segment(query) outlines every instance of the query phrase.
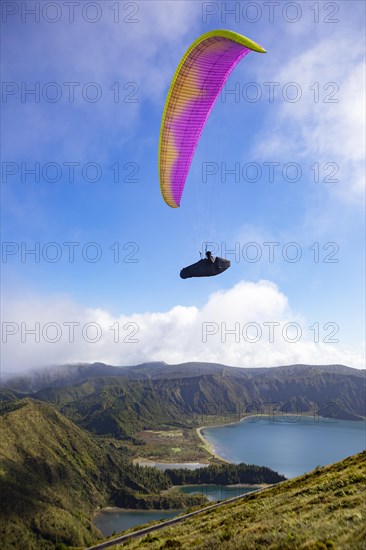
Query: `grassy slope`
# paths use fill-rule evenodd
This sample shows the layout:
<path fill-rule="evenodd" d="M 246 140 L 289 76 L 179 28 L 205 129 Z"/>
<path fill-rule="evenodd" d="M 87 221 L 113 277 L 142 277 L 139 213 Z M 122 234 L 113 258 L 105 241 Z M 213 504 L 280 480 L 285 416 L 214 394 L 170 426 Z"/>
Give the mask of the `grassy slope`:
<path fill-rule="evenodd" d="M 135 541 L 128 542 L 115 548 L 147 548 L 151 550 L 163 548 L 239 550 L 268 549 L 275 550 L 320 550 L 330 548 L 346 550 L 365 550 L 366 543 L 366 451 L 330 466 L 317 469 L 306 475 L 283 483 L 256 495 L 249 496 L 244 499 L 192 518 L 179 525 L 156 532 Z"/>
<path fill-rule="evenodd" d="M 97 533 L 90 522 L 90 514 L 95 506 L 103 501 L 103 494 L 99 493 L 94 483 L 99 474 L 90 457 L 100 458 L 101 451 L 91 440 L 89 436 L 65 419 L 49 405 L 37 403 L 27 399 L 22 402 L 18 409 L 2 416 L 0 420 L 2 441 L 1 450 L 1 490 L 5 497 L 1 511 L 2 521 L 0 535 L 5 548 L 18 547 L 20 543 L 23 548 L 53 548 L 52 540 L 72 541 L 81 544 L 95 540 Z"/>
<path fill-rule="evenodd" d="M 54 548 L 57 541 L 80 546 L 94 542 L 101 535 L 91 523 L 91 516 L 95 509 L 109 503 L 114 494 L 129 495 L 131 491 L 146 494 L 167 487 L 160 472 L 147 474 L 143 469 L 136 468 L 129 464 L 121 451 L 106 443 L 95 441 L 89 433 L 83 431 L 48 404 L 35 401 L 28 398 L 16 403 L 12 410 L 3 413 L 0 418 L 1 445 L 0 450 L 0 490 L 2 498 L 0 505 L 0 531 L 1 549 L 10 548 L 35 549 Z"/>

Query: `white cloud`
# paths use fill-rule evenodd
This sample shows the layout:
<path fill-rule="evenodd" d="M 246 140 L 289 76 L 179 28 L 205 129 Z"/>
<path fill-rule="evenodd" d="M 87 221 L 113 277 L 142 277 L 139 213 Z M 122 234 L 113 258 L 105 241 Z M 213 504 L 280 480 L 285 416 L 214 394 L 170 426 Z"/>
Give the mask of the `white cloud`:
<path fill-rule="evenodd" d="M 272 158 L 296 161 L 313 159 L 313 162 L 323 163 L 332 162 L 338 164 L 339 170 L 337 177 L 340 181 L 329 188 L 339 197 L 350 202 L 359 202 L 364 192 L 365 111 L 365 61 L 363 49 L 363 39 L 349 33 L 345 35 L 336 35 L 293 57 L 282 67 L 276 66 L 272 75 L 267 75 L 267 81 L 277 82 L 281 85 L 275 88 L 277 94 L 284 93 L 286 99 L 278 103 L 266 125 L 267 129 L 257 139 L 253 149 L 262 158 Z M 299 101 L 291 102 L 297 96 Z"/>
<path fill-rule="evenodd" d="M 65 297 L 47 298 L 27 297 L 14 299 L 4 306 L 3 319 L 3 371 L 16 371 L 53 364 L 100 361 L 116 365 L 129 365 L 149 361 L 161 360 L 170 363 L 193 361 L 217 362 L 234 366 L 257 367 L 299 363 L 321 364 L 340 363 L 360 368 L 364 366 L 362 350 L 346 350 L 340 345 L 323 342 L 325 336 L 330 336 L 330 331 L 323 332 L 320 323 L 319 331 L 320 343 L 315 342 L 315 331 L 308 328 L 317 320 L 306 321 L 299 313 L 293 312 L 286 296 L 271 282 L 262 280 L 257 283 L 242 281 L 229 290 L 221 290 L 212 294 L 202 308 L 177 306 L 165 312 L 148 312 L 140 314 L 114 316 L 107 311 L 100 309 L 85 308 Z M 35 342 L 36 335 L 40 342 Z"/>

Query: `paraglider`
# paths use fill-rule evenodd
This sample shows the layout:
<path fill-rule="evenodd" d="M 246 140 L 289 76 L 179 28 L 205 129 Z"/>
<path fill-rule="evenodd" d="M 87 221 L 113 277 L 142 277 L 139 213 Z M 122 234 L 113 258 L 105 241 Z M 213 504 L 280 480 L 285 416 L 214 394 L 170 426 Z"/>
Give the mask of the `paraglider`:
<path fill-rule="evenodd" d="M 161 122 L 158 165 L 161 193 L 166 203 L 173 208 L 179 208 L 183 191 L 193 157 L 203 129 L 216 100 L 229 76 L 239 61 L 251 51 L 265 53 L 264 49 L 253 41 L 237 33 L 227 30 L 215 30 L 204 34 L 200 37 L 190 46 L 180 62 L 172 80 L 167 97 Z M 208 274 L 193 274 L 188 277 L 214 275 L 221 273 L 224 269 L 216 267 L 216 271 Z M 227 263 L 225 269 L 229 267 L 230 261 L 215 258 Z M 203 266 L 200 262 L 207 262 L 208 257 L 195 264 Z M 200 269 L 192 269 L 192 273 L 201 273 Z"/>
<path fill-rule="evenodd" d="M 180 273 L 180 278 L 185 279 L 195 277 L 204 277 L 217 275 L 227 270 L 230 266 L 230 261 L 222 258 L 212 256 L 211 252 L 207 250 L 206 254 L 206 258 L 200 260 L 194 264 L 182 269 Z"/>

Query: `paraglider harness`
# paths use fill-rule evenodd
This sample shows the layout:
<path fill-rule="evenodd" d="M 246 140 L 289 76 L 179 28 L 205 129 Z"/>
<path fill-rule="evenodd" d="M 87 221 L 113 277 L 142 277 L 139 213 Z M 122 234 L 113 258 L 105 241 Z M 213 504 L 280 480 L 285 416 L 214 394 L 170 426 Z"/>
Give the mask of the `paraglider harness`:
<path fill-rule="evenodd" d="M 212 256 L 211 251 L 208 251 L 206 246 L 206 250 L 205 252 L 206 258 L 202 259 L 202 255 L 200 252 L 201 260 L 187 267 L 182 269 L 180 273 L 180 277 L 184 279 L 189 278 L 195 277 L 199 277 L 214 276 L 219 274 L 226 270 L 230 267 L 230 261 L 222 258 Z"/>

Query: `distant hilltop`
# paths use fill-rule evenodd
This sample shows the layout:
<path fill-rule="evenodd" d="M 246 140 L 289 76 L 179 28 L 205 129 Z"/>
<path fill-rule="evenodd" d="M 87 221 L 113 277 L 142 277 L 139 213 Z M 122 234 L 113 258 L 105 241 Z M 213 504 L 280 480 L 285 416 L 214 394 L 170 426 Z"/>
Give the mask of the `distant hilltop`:
<path fill-rule="evenodd" d="M 246 367 L 234 367 L 217 363 L 195 362 L 188 362 L 177 364 L 168 364 L 164 362 L 157 361 L 139 364 L 132 366 L 114 366 L 99 362 L 87 363 L 65 364 L 40 368 L 13 374 L 9 372 L 1 372 L 0 384 L 4 386 L 26 391 L 36 391 L 45 387 L 58 387 L 87 380 L 91 378 L 110 376 L 121 376 L 131 378 L 141 377 L 148 378 L 169 378 L 177 376 L 199 376 L 211 374 L 238 374 L 256 377 L 265 373 L 271 376 L 285 376 L 300 374 L 329 373 L 358 375 L 365 377 L 366 370 L 358 369 L 339 364 L 323 365 L 296 364 L 287 366 L 261 367 L 250 368 Z"/>
<path fill-rule="evenodd" d="M 244 415 L 268 412 L 275 413 L 316 414 L 330 418 L 360 420 L 366 417 L 365 397 L 366 393 L 366 371 L 340 365 L 312 365 L 300 364 L 267 368 L 242 368 L 213 363 L 191 362 L 173 365 L 162 362 L 153 362 L 132 366 L 117 367 L 101 363 L 65 365 L 37 370 L 31 373 L 9 378 L 2 383 L 2 399 L 6 401 L 27 396 L 56 404 L 64 414 L 91 422 L 85 417 L 88 404 L 99 402 L 98 412 L 93 411 L 93 421 L 98 427 L 97 432 L 102 433 L 113 424 L 118 433 L 129 408 L 128 425 L 132 432 L 140 426 L 149 425 L 149 419 L 159 419 L 162 423 L 174 421 L 191 421 L 199 415 L 225 415 L 237 421 Z M 113 421 L 109 416 L 113 409 Z M 132 409 L 136 414 L 131 418 Z"/>

